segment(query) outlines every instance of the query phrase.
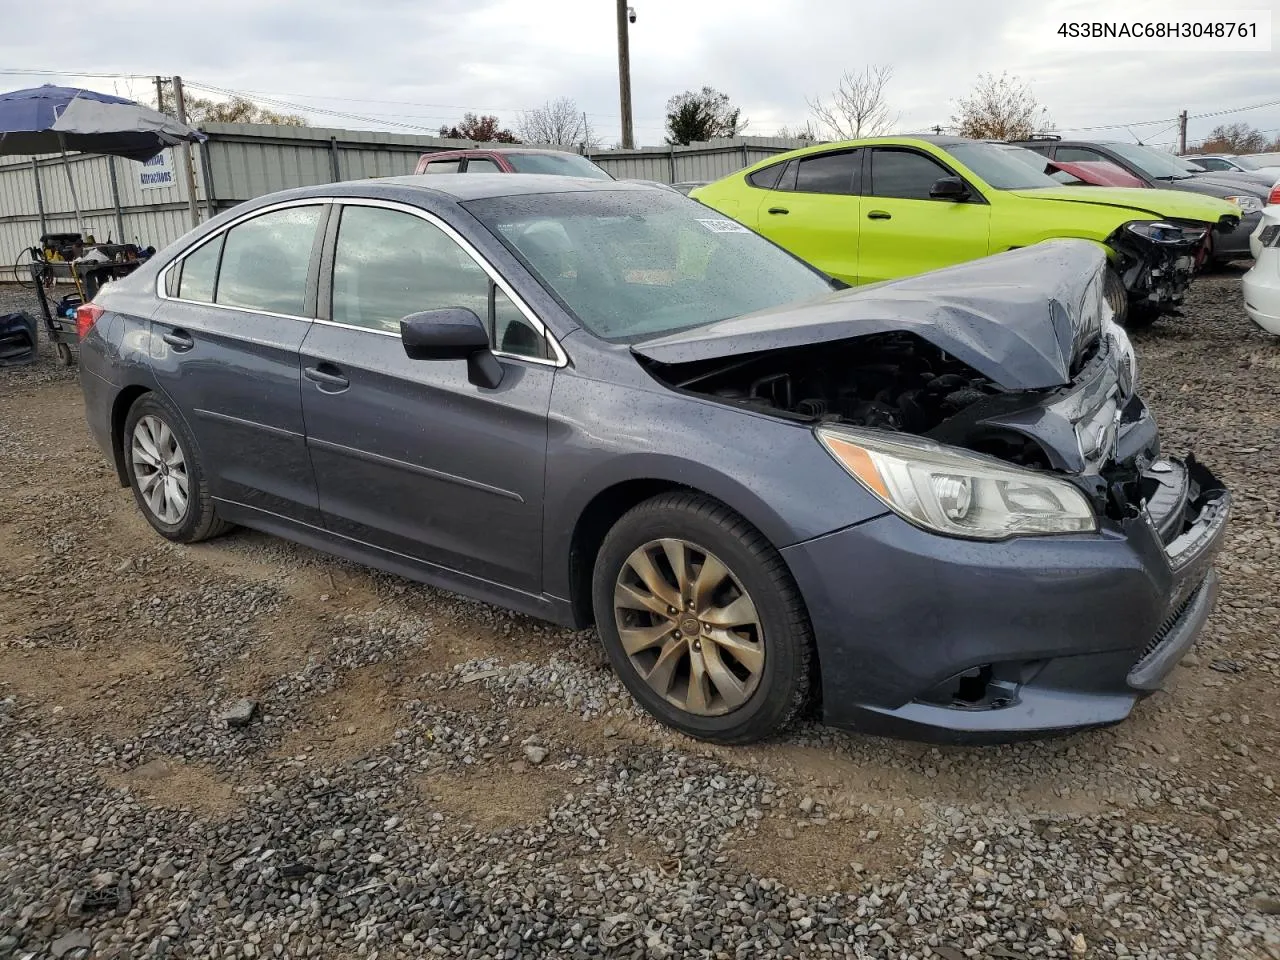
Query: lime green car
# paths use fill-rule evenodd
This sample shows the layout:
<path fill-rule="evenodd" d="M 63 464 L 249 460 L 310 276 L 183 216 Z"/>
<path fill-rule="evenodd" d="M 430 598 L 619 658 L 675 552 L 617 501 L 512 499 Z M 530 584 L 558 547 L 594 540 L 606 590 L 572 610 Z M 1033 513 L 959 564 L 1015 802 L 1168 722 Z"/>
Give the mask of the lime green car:
<path fill-rule="evenodd" d="M 954 137 L 890 137 L 822 144 L 774 157 L 693 191 L 690 196 L 754 229 L 831 276 L 848 284 L 864 284 L 914 274 L 1055 238 L 1083 238 L 1104 245 L 1108 257 L 1107 298 L 1118 320 L 1135 325 L 1177 306 L 1206 253 L 1211 229 L 1229 230 L 1239 222 L 1240 208 L 1210 196 L 1154 189 L 1063 186 L 1043 173 L 1044 158 L 1021 147 Z"/>

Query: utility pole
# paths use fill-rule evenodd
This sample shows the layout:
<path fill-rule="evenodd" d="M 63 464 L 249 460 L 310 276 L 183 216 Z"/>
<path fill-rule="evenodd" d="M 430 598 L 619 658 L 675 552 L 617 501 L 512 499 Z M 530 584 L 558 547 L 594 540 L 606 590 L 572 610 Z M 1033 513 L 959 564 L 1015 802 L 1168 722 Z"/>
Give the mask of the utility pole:
<path fill-rule="evenodd" d="M 622 147 L 626 149 L 634 149 L 629 54 L 629 20 L 634 21 L 634 11 L 628 7 L 626 0 L 616 0 L 617 15 L 619 83 L 622 131 Z"/>
<path fill-rule="evenodd" d="M 157 111 L 163 113 L 164 111 L 163 88 L 165 80 L 162 76 L 155 76 L 154 81 L 156 89 L 156 107 Z"/>
<path fill-rule="evenodd" d="M 1179 131 L 1178 138 L 1178 152 L 1180 155 L 1186 153 L 1187 124 L 1188 118 L 1188 112 L 1184 109 L 1178 116 Z"/>
<path fill-rule="evenodd" d="M 199 226 L 200 220 L 196 195 L 196 188 L 191 146 L 189 142 L 183 141 L 181 149 L 183 173 L 187 188 L 189 213 L 192 228 Z M 177 120 L 183 124 L 187 124 L 187 118 L 183 87 L 181 77 L 175 75 L 172 79 Z"/>

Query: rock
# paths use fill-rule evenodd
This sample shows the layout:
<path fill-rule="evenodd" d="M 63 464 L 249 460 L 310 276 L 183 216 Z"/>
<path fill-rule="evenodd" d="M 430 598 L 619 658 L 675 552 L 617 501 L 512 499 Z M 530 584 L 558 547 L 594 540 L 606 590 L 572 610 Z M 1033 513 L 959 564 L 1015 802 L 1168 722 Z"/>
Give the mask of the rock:
<path fill-rule="evenodd" d="M 1236 660 L 1228 658 L 1219 658 L 1210 662 L 1210 669 L 1219 672 L 1233 674 L 1243 672 L 1245 668 L 1243 664 Z"/>
<path fill-rule="evenodd" d="M 1254 898 L 1250 903 L 1250 907 L 1260 913 L 1273 916 L 1280 915 L 1280 897 L 1262 895 Z"/>
<path fill-rule="evenodd" d="M 802 813 L 806 815 L 810 814 L 813 811 L 815 804 L 814 798 L 806 796 L 799 803 L 799 808 Z"/>
<path fill-rule="evenodd" d="M 49 947 L 52 957 L 60 958 L 74 950 L 88 950 L 92 945 L 92 939 L 89 933 L 83 930 L 78 930 L 63 935 L 54 940 Z"/>
<path fill-rule="evenodd" d="M 1073 956 L 1082 956 L 1086 955 L 1088 949 L 1086 940 L 1083 933 L 1075 933 L 1071 940 L 1071 951 Z"/>
<path fill-rule="evenodd" d="M 165 860 L 157 864 L 151 871 L 153 877 L 162 880 L 171 878 L 175 876 L 177 871 L 175 866 L 171 861 Z"/>
<path fill-rule="evenodd" d="M 247 727 L 255 719 L 259 712 L 259 702 L 249 699 L 240 699 L 222 712 L 218 718 L 229 728 L 234 729 Z"/>
<path fill-rule="evenodd" d="M 524 761 L 519 760 L 511 762 L 508 766 L 511 772 L 518 774 L 525 772 L 527 769 L 527 765 Z"/>
<path fill-rule="evenodd" d="M 99 838 L 95 836 L 88 836 L 82 842 L 80 850 L 81 857 L 91 855 L 96 849 L 100 842 Z"/>
<path fill-rule="evenodd" d="M 529 763 L 536 766 L 544 762 L 548 755 L 548 750 L 541 746 L 531 744 L 524 747 L 523 752 L 526 759 Z"/>
<path fill-rule="evenodd" d="M 1190 668 L 1200 667 L 1202 660 L 1194 653 L 1185 655 L 1180 662 L 1182 666 Z"/>

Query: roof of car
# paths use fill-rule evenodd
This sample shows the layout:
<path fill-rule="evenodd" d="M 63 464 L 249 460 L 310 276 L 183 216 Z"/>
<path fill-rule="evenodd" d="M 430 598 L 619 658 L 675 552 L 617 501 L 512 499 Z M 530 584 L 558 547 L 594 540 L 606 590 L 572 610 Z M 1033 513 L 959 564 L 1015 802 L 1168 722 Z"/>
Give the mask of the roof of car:
<path fill-rule="evenodd" d="M 420 158 L 427 157 L 443 157 L 453 154 L 489 153 L 494 154 L 551 154 L 577 156 L 581 155 L 576 151 L 559 149 L 552 147 L 532 147 L 520 146 L 498 147 L 475 146 L 463 148 L 423 153 Z"/>
<path fill-rule="evenodd" d="M 643 183 L 556 175 L 512 173 L 465 173 L 461 174 L 424 174 L 359 181 L 347 186 L 367 184 L 372 187 L 379 185 L 415 188 L 429 191 L 461 201 L 518 195 L 628 190 L 656 190 L 655 186 Z"/>

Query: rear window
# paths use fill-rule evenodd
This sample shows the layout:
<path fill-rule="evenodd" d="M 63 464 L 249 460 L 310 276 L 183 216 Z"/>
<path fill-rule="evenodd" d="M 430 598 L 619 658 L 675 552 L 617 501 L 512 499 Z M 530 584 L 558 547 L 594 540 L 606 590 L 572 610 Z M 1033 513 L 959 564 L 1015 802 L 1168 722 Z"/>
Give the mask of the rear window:
<path fill-rule="evenodd" d="M 506 154 L 506 159 L 516 172 L 525 173 L 583 177 L 595 179 L 610 180 L 615 179 L 593 162 L 577 154 L 550 152 L 546 153 L 514 153 Z"/>

